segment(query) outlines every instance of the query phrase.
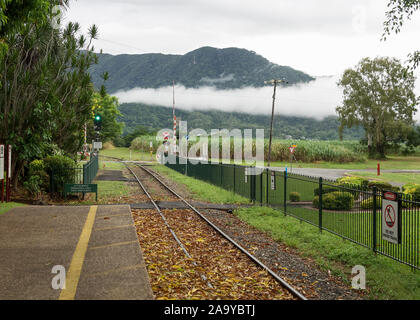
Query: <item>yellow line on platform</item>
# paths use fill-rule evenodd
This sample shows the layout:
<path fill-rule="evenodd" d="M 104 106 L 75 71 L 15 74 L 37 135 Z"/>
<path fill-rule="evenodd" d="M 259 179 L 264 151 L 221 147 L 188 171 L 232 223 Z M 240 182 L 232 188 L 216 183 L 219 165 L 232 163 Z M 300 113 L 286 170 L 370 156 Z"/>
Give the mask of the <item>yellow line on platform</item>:
<path fill-rule="evenodd" d="M 91 206 L 84 226 L 71 261 L 70 267 L 68 272 L 67 272 L 65 288 L 60 292 L 59 300 L 74 300 L 84 260 L 87 249 L 93 226 L 98 206 Z"/>

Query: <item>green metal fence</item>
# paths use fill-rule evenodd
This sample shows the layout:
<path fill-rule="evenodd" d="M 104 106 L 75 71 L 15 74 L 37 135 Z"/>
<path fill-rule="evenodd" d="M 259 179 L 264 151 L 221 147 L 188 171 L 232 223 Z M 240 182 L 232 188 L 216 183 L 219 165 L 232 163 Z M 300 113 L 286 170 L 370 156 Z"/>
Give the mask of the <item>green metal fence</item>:
<path fill-rule="evenodd" d="M 77 167 L 67 168 L 57 171 L 50 172 L 50 193 L 53 194 L 57 193 L 62 195 L 64 192 L 64 184 L 91 184 L 93 180 L 96 176 L 99 169 L 99 162 L 97 156 L 92 156 L 89 162 L 85 164 L 81 167 Z"/>
<path fill-rule="evenodd" d="M 92 156 L 89 162 L 88 163 L 83 165 L 83 184 L 91 184 L 94 179 L 96 176 L 99 169 L 99 163 L 98 156 Z"/>
<path fill-rule="evenodd" d="M 369 248 L 378 253 L 420 270 L 420 199 L 414 199 L 408 195 L 400 194 L 401 216 L 401 242 L 397 244 L 390 243 L 382 238 L 382 209 L 381 204 L 382 192 L 376 188 L 370 189 L 352 185 L 337 185 L 334 181 L 266 169 L 251 167 L 217 163 L 205 164 L 183 164 L 178 158 L 175 164 L 166 163 L 166 166 L 178 172 L 215 185 L 234 192 L 262 205 L 266 205 L 280 209 L 285 215 L 289 215 L 318 227 L 320 231 L 324 230 L 360 245 Z M 337 197 L 347 200 L 336 204 L 331 199 L 329 195 L 333 191 Z M 314 201 L 314 197 L 318 197 L 317 208 Z"/>

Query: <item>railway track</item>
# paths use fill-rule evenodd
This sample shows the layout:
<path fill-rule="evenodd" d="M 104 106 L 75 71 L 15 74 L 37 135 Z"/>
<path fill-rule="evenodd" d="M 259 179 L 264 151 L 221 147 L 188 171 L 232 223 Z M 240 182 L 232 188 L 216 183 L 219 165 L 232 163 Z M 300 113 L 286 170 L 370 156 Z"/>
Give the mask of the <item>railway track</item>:
<path fill-rule="evenodd" d="M 191 212 L 212 229 L 220 236 L 227 241 L 237 249 L 244 254 L 257 266 L 269 274 L 279 285 L 296 299 L 301 300 L 307 300 L 307 298 L 299 292 L 253 255 L 214 224 L 201 213 L 198 209 L 193 206 L 185 199 L 173 190 L 152 171 L 141 165 L 135 165 L 135 168 L 140 170 L 150 177 L 166 190 L 170 196 L 176 198 L 188 208 L 187 210 Z M 163 211 L 156 202 L 151 194 L 145 185 L 131 167 L 125 163 L 124 163 L 127 168 L 134 177 L 142 190 L 146 194 L 148 199 L 152 203 L 155 210 L 159 215 L 172 236 L 185 255 L 187 260 L 191 262 L 191 264 L 199 270 L 203 269 L 198 262 L 194 260 L 193 256 L 187 249 L 165 215 Z M 198 272 L 202 280 L 209 289 L 214 289 L 215 284 L 210 281 L 203 272 Z"/>

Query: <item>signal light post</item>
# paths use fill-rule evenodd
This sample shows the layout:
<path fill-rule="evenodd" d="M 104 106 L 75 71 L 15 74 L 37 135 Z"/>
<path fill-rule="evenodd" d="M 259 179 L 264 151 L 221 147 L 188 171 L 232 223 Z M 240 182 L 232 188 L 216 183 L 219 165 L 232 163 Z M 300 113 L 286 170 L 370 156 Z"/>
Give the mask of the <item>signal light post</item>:
<path fill-rule="evenodd" d="M 95 142 L 99 143 L 100 146 L 100 131 L 102 127 L 102 116 L 99 114 L 95 114 L 94 119 L 94 129 L 96 133 L 96 135 L 95 139 L 93 143 L 93 147 L 98 153 L 100 148 L 100 147 L 95 146 Z"/>

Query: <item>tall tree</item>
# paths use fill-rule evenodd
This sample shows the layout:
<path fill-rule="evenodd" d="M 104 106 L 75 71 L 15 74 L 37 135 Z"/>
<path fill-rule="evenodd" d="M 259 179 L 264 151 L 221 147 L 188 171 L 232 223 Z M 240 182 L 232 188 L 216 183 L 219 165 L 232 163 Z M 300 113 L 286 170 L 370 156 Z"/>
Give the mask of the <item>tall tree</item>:
<path fill-rule="evenodd" d="M 349 128 L 360 124 L 365 129 L 370 155 L 385 158 L 385 150 L 387 143 L 408 133 L 413 123 L 413 116 L 417 110 L 416 107 L 419 101 L 413 92 L 416 79 L 412 71 L 407 71 L 397 59 L 385 58 L 377 58 L 373 59 L 365 58 L 353 69 L 347 69 L 338 83 L 343 89 L 343 105 L 336 108 L 341 123 L 340 130 L 340 135 L 345 127 Z"/>
<path fill-rule="evenodd" d="M 398 34 L 403 26 L 405 21 L 411 19 L 414 13 L 420 9 L 420 0 L 389 0 L 388 7 L 389 8 L 386 14 L 386 20 L 384 23 L 384 32 L 382 36 L 382 40 L 386 40 L 388 36 L 392 33 Z M 411 68 L 413 69 L 417 68 L 420 62 L 420 51 L 415 51 L 409 55 L 409 60 L 411 64 Z"/>
<path fill-rule="evenodd" d="M 8 45 L 6 37 L 8 34 L 15 33 L 19 33 L 25 24 L 37 22 L 40 23 L 45 22 L 51 10 L 55 5 L 59 5 L 63 7 L 67 6 L 68 2 L 67 0 L 0 0 L 0 57 L 7 51 Z"/>
<path fill-rule="evenodd" d="M 92 120 L 95 113 L 102 115 L 102 121 L 101 138 L 103 142 L 111 141 L 122 135 L 123 123 L 117 122 L 117 117 L 122 115 L 121 114 L 118 108 L 118 100 L 116 97 L 106 94 L 102 95 L 99 93 L 95 93 L 92 100 Z M 88 142 L 95 138 L 95 135 L 93 125 L 93 121 L 88 121 Z"/>
<path fill-rule="evenodd" d="M 83 141 L 82 125 L 90 118 L 94 90 L 89 73 L 89 67 L 98 61 L 93 51 L 92 40 L 96 38 L 98 32 L 96 26 L 91 27 L 87 38 L 83 35 L 79 36 L 80 26 L 76 23 L 70 23 L 62 30 L 53 26 L 50 21 L 55 15 L 51 12 L 46 22 L 28 23 L 24 24 L 18 32 L 9 33 L 5 37 L 9 47 L 4 57 L 0 61 L 0 141 L 10 144 L 14 146 L 14 154 L 12 166 L 15 187 L 25 164 L 35 158 L 43 157 L 51 149 L 51 145 L 56 145 L 67 154 L 72 155 L 80 148 Z"/>

